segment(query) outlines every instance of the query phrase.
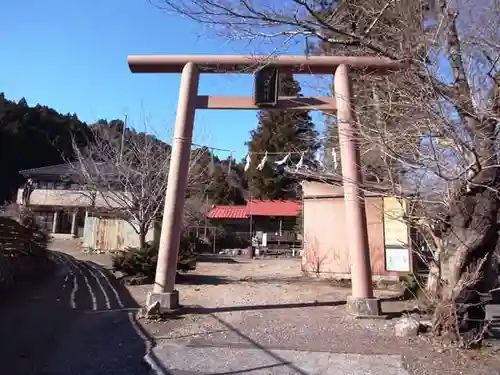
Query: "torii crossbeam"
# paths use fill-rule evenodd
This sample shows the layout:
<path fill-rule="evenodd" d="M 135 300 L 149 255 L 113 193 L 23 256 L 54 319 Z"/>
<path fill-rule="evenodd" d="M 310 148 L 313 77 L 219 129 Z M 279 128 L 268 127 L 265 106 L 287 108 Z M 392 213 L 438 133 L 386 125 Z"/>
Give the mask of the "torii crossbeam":
<path fill-rule="evenodd" d="M 281 73 L 296 74 L 334 74 L 334 97 L 279 98 L 274 109 L 337 111 L 337 122 L 339 135 L 346 216 L 351 264 L 352 294 L 348 299 L 348 308 L 354 315 L 380 315 L 380 301 L 374 297 L 373 290 L 364 196 L 361 189 L 360 156 L 356 140 L 352 135 L 355 126 L 352 120 L 350 71 L 386 74 L 402 68 L 404 64 L 385 58 L 368 57 L 306 56 L 173 55 L 141 56 L 135 55 L 127 57 L 132 73 L 182 73 L 167 187 L 154 289 L 148 296 L 148 305 L 159 301 L 161 310 L 171 310 L 179 307 L 179 295 L 175 288 L 175 281 L 183 212 L 195 115 L 196 109 L 261 109 L 254 102 L 254 97 L 236 96 L 225 97 L 217 96 L 198 96 L 199 73 L 231 73 L 252 74 L 261 67 L 270 64 L 277 67 Z"/>

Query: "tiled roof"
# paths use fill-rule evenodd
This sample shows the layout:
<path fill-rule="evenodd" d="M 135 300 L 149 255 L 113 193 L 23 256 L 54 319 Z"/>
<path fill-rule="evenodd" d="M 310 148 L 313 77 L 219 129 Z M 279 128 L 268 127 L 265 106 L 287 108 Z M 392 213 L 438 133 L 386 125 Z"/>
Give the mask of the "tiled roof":
<path fill-rule="evenodd" d="M 39 175 L 44 175 L 59 176 L 68 175 L 72 169 L 70 164 L 57 164 L 59 165 L 54 165 L 35 168 L 23 170 L 19 172 L 22 175 L 28 176 Z"/>
<path fill-rule="evenodd" d="M 249 200 L 246 207 L 249 215 L 256 216 L 297 216 L 301 209 L 301 205 L 300 201 L 284 200 Z"/>
<path fill-rule="evenodd" d="M 102 175 L 104 174 L 112 176 L 114 167 L 108 164 L 100 162 L 94 162 L 86 160 L 82 162 L 78 162 L 61 164 L 29 169 L 18 171 L 22 176 L 29 177 L 64 177 L 77 176 L 81 173 L 82 169 L 91 174 Z"/>
<path fill-rule="evenodd" d="M 246 206 L 214 206 L 209 212 L 207 216 L 210 219 L 244 219 L 248 218 L 247 209 L 246 211 Z"/>

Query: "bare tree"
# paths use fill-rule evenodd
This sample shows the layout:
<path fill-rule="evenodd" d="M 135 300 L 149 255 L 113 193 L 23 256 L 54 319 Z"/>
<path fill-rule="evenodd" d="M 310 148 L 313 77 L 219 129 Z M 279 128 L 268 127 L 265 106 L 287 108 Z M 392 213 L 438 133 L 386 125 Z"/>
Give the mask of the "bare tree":
<path fill-rule="evenodd" d="M 72 178 L 79 184 L 83 195 L 91 202 L 91 206 L 97 213 L 107 212 L 122 218 L 130 224 L 139 237 L 139 243 L 142 248 L 145 244 L 147 233 L 162 214 L 166 192 L 171 150 L 170 146 L 150 134 L 137 132 L 133 130 L 123 129 L 120 133 L 108 125 L 92 127 L 93 138 L 83 150 L 73 141 L 73 147 L 76 160 L 70 162 L 72 166 Z M 188 191 L 198 191 L 204 184 L 203 178 L 194 167 L 206 149 L 192 151 L 188 184 Z"/>
<path fill-rule="evenodd" d="M 363 153 L 365 177 L 375 180 L 384 180 L 397 191 L 402 184 L 411 185 L 421 207 L 410 220 L 427 238 L 433 253 L 439 281 L 431 284 L 441 301 L 434 320 L 436 333 L 457 329 L 459 319 L 449 326 L 450 309 L 455 309 L 458 301 L 475 303 L 479 291 L 485 293 L 498 286 L 499 265 L 497 220 L 499 209 L 498 188 L 500 181 L 497 152 L 497 127 L 500 109 L 499 61 L 500 57 L 500 2 L 495 0 L 303 0 L 155 0 L 155 5 L 177 12 L 209 27 L 218 35 L 228 38 L 272 42 L 278 47 L 298 38 L 308 38 L 308 52 L 330 55 L 363 55 L 382 56 L 407 62 L 407 69 L 384 77 L 361 75 L 354 78 L 354 107 L 358 131 L 354 135 L 358 140 Z"/>

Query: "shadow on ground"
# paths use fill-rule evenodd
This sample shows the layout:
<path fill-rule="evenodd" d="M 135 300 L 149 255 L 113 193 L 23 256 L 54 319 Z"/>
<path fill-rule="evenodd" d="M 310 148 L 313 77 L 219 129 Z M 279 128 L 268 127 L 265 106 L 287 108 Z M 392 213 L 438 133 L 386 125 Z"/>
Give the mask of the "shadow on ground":
<path fill-rule="evenodd" d="M 217 307 L 187 306 L 182 306 L 182 309 L 177 313 L 181 315 L 188 314 L 209 314 L 231 312 L 251 311 L 262 310 L 272 310 L 301 308 L 314 307 L 330 307 L 346 305 L 346 301 L 327 301 L 325 302 L 313 302 L 301 303 L 279 304 L 248 305 Z M 405 315 L 414 314 L 421 314 L 422 312 L 417 309 L 399 309 L 395 311 L 383 311 L 382 316 L 387 319 L 393 319 L 401 317 Z"/>
<path fill-rule="evenodd" d="M 307 282 L 312 283 L 319 282 L 323 282 L 322 280 L 314 279 L 310 278 L 306 276 L 282 277 L 273 276 L 263 277 L 256 277 L 251 276 L 247 277 L 244 277 L 233 280 L 236 282 L 259 283 L 281 283 L 285 284 L 302 283 Z"/>
<path fill-rule="evenodd" d="M 316 307 L 339 306 L 347 304 L 345 301 L 329 301 L 327 302 L 294 303 L 284 304 L 276 304 L 254 305 L 244 305 L 236 306 L 216 307 L 210 308 L 199 306 L 183 306 L 179 313 L 180 314 L 210 314 L 226 312 L 245 311 L 267 310 L 284 309 L 302 308 L 309 307 Z"/>
<path fill-rule="evenodd" d="M 74 374 L 85 375 L 102 374 L 145 375 L 150 373 L 148 365 L 143 361 L 143 357 L 151 346 L 151 341 L 135 319 L 135 312 L 138 306 L 125 287 L 106 270 L 96 263 L 80 261 L 63 253 L 53 252 L 53 258 L 57 265 L 53 276 L 33 292 L 0 308 L 0 337 L 4 344 L 0 353 L 0 374 L 18 375 L 59 375 Z"/>
<path fill-rule="evenodd" d="M 414 309 L 403 309 L 396 311 L 382 311 L 382 315 L 388 319 L 395 319 L 403 317 L 403 316 L 415 314 L 420 315 L 426 315 L 421 310 L 417 308 L 412 308 Z"/>
<path fill-rule="evenodd" d="M 211 372 L 210 375 L 222 375 L 250 373 L 254 371 L 259 371 L 269 373 L 273 372 L 272 368 L 283 367 L 287 373 L 305 375 L 311 375 L 295 365 L 295 364 L 281 357 L 273 351 L 263 346 L 244 333 L 233 325 L 215 315 L 208 313 L 228 331 L 234 332 L 246 342 L 248 347 L 256 349 L 262 352 L 262 354 L 271 357 L 276 363 L 268 365 L 251 366 L 233 371 Z M 148 355 L 148 360 L 157 371 L 165 375 L 171 374 L 172 369 L 168 369 L 165 365 L 165 360 L 158 357 L 154 351 Z M 199 346 L 195 340 L 191 343 L 196 346 Z M 222 364 L 220 368 L 224 368 Z"/>
<path fill-rule="evenodd" d="M 41 265 L 35 272 L 31 273 L 29 277 L 24 277 L 20 280 L 16 280 L 15 285 L 4 286 L 0 285 L 0 309 L 21 299 L 32 293 L 44 283 L 51 278 L 54 272 L 56 272 L 57 268 L 54 263 L 55 262 L 50 261 Z"/>
<path fill-rule="evenodd" d="M 186 273 L 186 274 L 182 273 L 178 273 L 176 277 L 176 284 L 195 285 L 214 285 L 227 284 L 232 282 L 232 281 L 224 277 L 217 276 L 213 275 L 203 275 Z"/>
<path fill-rule="evenodd" d="M 241 262 L 233 258 L 227 256 L 223 256 L 207 254 L 201 254 L 197 256 L 197 261 L 199 262 L 212 263 L 221 263 L 236 264 Z"/>

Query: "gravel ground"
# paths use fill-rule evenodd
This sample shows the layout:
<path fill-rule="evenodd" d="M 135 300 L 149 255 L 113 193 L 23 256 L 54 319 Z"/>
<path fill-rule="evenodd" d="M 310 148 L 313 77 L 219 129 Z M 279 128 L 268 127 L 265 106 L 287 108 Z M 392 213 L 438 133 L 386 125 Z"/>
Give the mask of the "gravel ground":
<path fill-rule="evenodd" d="M 186 342 L 196 345 L 255 348 L 261 349 L 325 351 L 341 353 L 378 354 L 395 354 L 403 356 L 405 365 L 412 374 L 500 374 L 500 359 L 486 350 L 479 352 L 463 352 L 437 345 L 421 337 L 409 341 L 393 337 L 393 320 L 357 320 L 345 314 L 344 301 L 350 290 L 336 287 L 323 281 L 300 277 L 300 261 L 291 259 L 243 260 L 235 262 L 200 262 L 196 271 L 178 280 L 181 302 L 187 307 L 185 315 L 161 322 L 135 321 L 134 317 L 137 307 L 143 303 L 152 286 L 131 286 L 126 288 L 114 279 L 105 269 L 110 263 L 107 255 L 87 255 L 64 244 L 57 248 L 75 256 L 78 260 L 65 254 L 55 253 L 61 272 L 30 296 L 0 311 L 0 331 L 8 345 L 0 353 L 0 374 L 56 374 L 112 374 L 145 375 L 149 373 L 142 359 L 153 343 Z M 412 308 L 412 304 L 399 301 L 388 301 L 395 292 L 377 291 L 377 295 L 385 301 L 382 305 L 385 312 L 395 313 Z M 75 290 L 75 278 L 78 286 Z"/>
<path fill-rule="evenodd" d="M 276 349 L 281 350 L 289 349 L 343 353 L 374 354 L 397 354 L 403 356 L 406 368 L 414 374 L 500 374 L 500 361 L 488 351 L 479 352 L 464 352 L 434 344 L 423 336 L 409 340 L 397 338 L 393 335 L 394 320 L 359 320 L 346 315 L 344 301 L 350 290 L 343 288 L 337 288 L 324 281 L 300 277 L 300 262 L 292 259 L 268 259 L 230 263 L 201 263 L 193 274 L 181 279 L 179 289 L 181 301 L 188 309 L 182 319 L 163 322 L 144 323 L 145 329 L 160 342 L 188 342 L 193 345 Z M 376 291 L 377 296 L 381 298 L 384 312 L 393 314 L 414 307 L 412 302 L 391 301 L 397 292 Z M 143 300 L 150 287 L 134 287 L 133 295 Z"/>

